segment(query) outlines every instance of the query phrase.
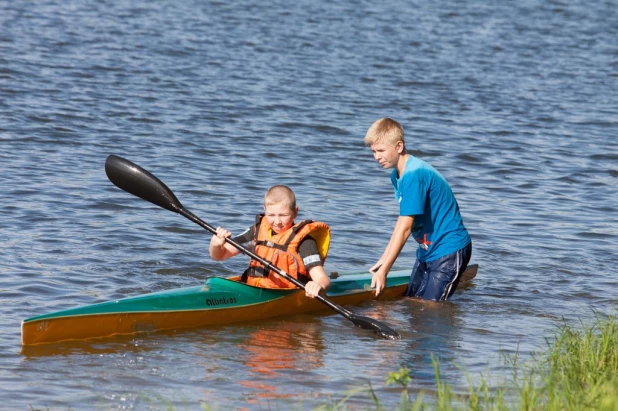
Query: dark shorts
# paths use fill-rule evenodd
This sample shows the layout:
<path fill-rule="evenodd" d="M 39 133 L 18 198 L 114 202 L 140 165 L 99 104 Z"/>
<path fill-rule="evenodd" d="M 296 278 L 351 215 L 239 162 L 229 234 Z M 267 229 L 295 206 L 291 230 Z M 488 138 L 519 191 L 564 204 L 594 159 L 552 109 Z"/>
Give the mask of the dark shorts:
<path fill-rule="evenodd" d="M 443 301 L 449 298 L 455 291 L 459 282 L 462 273 L 466 269 L 471 257 L 472 251 L 472 245 L 471 243 L 462 249 L 454 253 L 442 257 L 434 261 L 423 263 L 417 260 L 411 273 L 411 276 L 406 293 L 407 296 L 421 298 L 426 300 Z"/>

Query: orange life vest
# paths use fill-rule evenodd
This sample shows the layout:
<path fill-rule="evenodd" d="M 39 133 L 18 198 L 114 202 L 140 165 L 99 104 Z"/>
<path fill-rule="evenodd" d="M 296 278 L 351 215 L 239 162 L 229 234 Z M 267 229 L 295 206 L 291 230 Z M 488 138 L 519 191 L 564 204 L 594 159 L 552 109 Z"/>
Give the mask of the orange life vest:
<path fill-rule="evenodd" d="M 310 220 L 301 221 L 282 233 L 274 233 L 263 215 L 258 215 L 254 229 L 255 253 L 256 254 L 303 283 L 309 282 L 310 278 L 302 258 L 298 253 L 298 247 L 303 239 L 309 235 L 315 240 L 322 263 L 325 261 L 330 243 L 330 230 L 327 224 Z M 250 285 L 258 286 L 262 288 L 296 288 L 296 286 L 281 276 L 269 270 L 257 261 L 251 259 L 249 268 L 243 276 L 243 281 Z"/>

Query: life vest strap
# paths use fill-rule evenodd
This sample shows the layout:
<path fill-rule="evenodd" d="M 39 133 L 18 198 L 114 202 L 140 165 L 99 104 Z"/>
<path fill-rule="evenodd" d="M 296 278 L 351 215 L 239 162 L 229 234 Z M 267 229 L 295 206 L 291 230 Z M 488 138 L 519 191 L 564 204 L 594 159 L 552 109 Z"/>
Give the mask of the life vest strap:
<path fill-rule="evenodd" d="M 303 227 L 307 224 L 313 222 L 312 220 L 305 220 L 303 221 L 293 228 L 293 232 L 288 238 L 286 242 L 283 246 L 284 248 L 282 249 L 286 250 L 294 239 L 299 231 Z"/>
<path fill-rule="evenodd" d="M 249 277 L 265 278 L 269 276 L 270 270 L 264 267 L 259 266 L 255 267 L 250 267 L 246 269 L 243 273 L 241 277 L 241 282 L 247 283 Z M 311 279 L 311 278 L 304 275 L 299 275 L 297 279 L 303 284 L 307 284 Z"/>
<path fill-rule="evenodd" d="M 255 240 L 255 245 L 261 245 L 281 250 L 286 250 L 287 246 L 274 243 L 270 241 L 264 240 L 257 240 L 256 242 Z"/>
<path fill-rule="evenodd" d="M 268 277 L 270 270 L 265 267 L 261 266 L 252 266 L 254 267 L 249 267 L 246 271 L 248 276 L 257 277 Z"/>

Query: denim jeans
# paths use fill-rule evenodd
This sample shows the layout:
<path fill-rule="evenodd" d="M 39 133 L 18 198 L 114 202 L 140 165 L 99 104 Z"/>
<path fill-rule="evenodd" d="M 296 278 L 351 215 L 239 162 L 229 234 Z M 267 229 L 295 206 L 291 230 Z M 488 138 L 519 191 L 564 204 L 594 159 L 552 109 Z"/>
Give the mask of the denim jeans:
<path fill-rule="evenodd" d="M 406 294 L 411 297 L 418 297 L 426 300 L 443 301 L 449 298 L 455 291 L 461 277 L 461 273 L 466 269 L 471 257 L 472 251 L 472 245 L 471 243 L 462 249 L 454 253 L 442 257 L 436 260 L 424 263 L 417 260 L 412 271 Z"/>

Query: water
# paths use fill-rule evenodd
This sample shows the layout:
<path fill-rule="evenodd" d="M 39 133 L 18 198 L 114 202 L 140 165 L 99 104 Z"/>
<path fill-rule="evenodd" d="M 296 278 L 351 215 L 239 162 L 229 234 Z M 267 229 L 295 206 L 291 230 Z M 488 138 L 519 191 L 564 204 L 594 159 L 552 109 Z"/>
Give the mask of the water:
<path fill-rule="evenodd" d="M 441 361 L 443 378 L 461 391 L 467 384 L 459 366 L 475 378 L 485 371 L 498 379 L 509 372 L 501 365 L 501 356 L 519 351 L 523 356 L 541 348 L 560 319 L 591 318 L 593 311 L 610 312 L 617 302 L 618 178 L 618 9 L 614 1 L 436 2 L 249 2 L 44 1 L 40 2 L 0 2 L 0 184 L 3 194 L 0 216 L 0 395 L 4 408 L 89 409 L 199 408 L 200 401 L 218 408 L 308 408 L 336 400 L 351 389 L 372 384 L 382 404 L 397 404 L 400 391 L 383 383 L 387 374 L 402 367 L 412 368 L 412 391 L 433 389 L 432 353 Z M 397 211 L 386 172 L 375 163 L 361 139 L 372 121 L 387 115 L 404 124 L 410 151 L 438 168 L 453 187 L 475 246 L 472 261 L 482 266 L 475 281 L 447 303 L 434 308 L 406 300 L 367 303 L 353 310 L 382 320 L 403 334 L 401 342 L 379 341 L 335 314 L 295 316 L 248 324 L 48 346 L 21 351 L 19 322 L 28 317 L 66 308 L 199 283 L 206 275 L 236 275 L 246 264 L 244 257 L 220 263 L 211 261 L 207 253 L 208 233 L 185 219 L 121 192 L 106 179 L 103 162 L 110 153 L 126 157 L 158 175 L 190 210 L 208 222 L 239 232 L 251 223 L 264 191 L 274 183 L 288 184 L 297 192 L 302 218 L 320 219 L 332 225 L 333 239 L 327 271 L 365 271 L 376 261 L 388 239 Z M 411 268 L 416 248 L 409 242 L 397 263 L 397 268 Z M 370 398 L 359 394 L 352 401 L 355 407 L 371 406 Z"/>

